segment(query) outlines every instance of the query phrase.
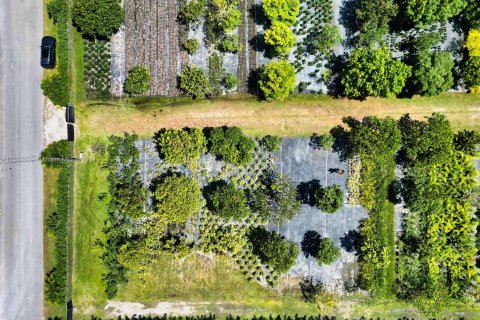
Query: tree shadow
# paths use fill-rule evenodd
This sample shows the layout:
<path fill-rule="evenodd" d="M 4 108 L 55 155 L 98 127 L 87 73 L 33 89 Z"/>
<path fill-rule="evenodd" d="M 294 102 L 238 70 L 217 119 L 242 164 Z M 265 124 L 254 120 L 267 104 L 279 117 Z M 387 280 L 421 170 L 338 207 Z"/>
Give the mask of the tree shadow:
<path fill-rule="evenodd" d="M 345 161 L 349 158 L 352 153 L 350 142 L 350 133 L 342 126 L 338 125 L 330 130 L 330 133 L 334 139 L 334 142 L 332 148 L 333 151 L 339 154 L 340 161 Z"/>
<path fill-rule="evenodd" d="M 343 87 L 341 83 L 341 74 L 343 70 L 347 60 L 347 55 L 338 55 L 332 54 L 328 59 L 326 67 L 332 71 L 332 75 L 330 80 L 326 84 L 329 95 L 331 95 L 338 98 L 338 97 L 342 96 L 343 91 Z"/>
<path fill-rule="evenodd" d="M 340 9 L 340 14 L 339 23 L 344 26 L 347 38 L 351 39 L 356 37 L 353 36 L 359 31 L 359 27 L 357 21 L 355 12 L 357 8 L 357 0 L 344 0 Z M 352 43 L 348 43 L 351 41 L 347 41 L 346 45 L 352 45 Z"/>
<path fill-rule="evenodd" d="M 249 15 L 254 18 L 256 26 L 257 25 L 259 25 L 265 27 L 263 28 L 267 28 L 270 23 L 269 19 L 266 16 L 263 9 L 262 5 L 258 4 L 257 4 L 250 6 L 248 10 Z"/>
<path fill-rule="evenodd" d="M 315 206 L 315 200 L 314 195 L 316 191 L 320 188 L 320 181 L 315 179 L 307 182 L 300 182 L 297 186 L 297 191 L 298 199 L 303 203 L 301 204 L 306 204 L 311 206 Z"/>
<path fill-rule="evenodd" d="M 265 99 L 265 98 L 262 92 L 258 88 L 258 79 L 260 74 L 260 70 L 256 69 L 258 70 L 250 70 L 247 81 L 247 92 L 253 95 L 257 95 L 258 99 L 261 100 Z"/>
<path fill-rule="evenodd" d="M 361 244 L 361 240 L 360 233 L 355 230 L 351 230 L 344 234 L 344 236 L 340 238 L 341 246 L 344 249 L 348 252 L 358 254 L 360 251 Z"/>
<path fill-rule="evenodd" d="M 310 256 L 315 257 L 317 254 L 319 250 L 319 246 L 321 238 L 321 236 L 318 232 L 311 230 L 310 230 L 305 233 L 302 241 L 301 242 L 301 248 L 304 255 L 307 259 Z"/>
<path fill-rule="evenodd" d="M 299 283 L 302 294 L 303 297 L 305 302 L 311 303 L 315 303 L 317 294 L 324 288 L 324 286 L 322 282 L 316 283 L 314 282 L 312 277 L 304 277 Z"/>

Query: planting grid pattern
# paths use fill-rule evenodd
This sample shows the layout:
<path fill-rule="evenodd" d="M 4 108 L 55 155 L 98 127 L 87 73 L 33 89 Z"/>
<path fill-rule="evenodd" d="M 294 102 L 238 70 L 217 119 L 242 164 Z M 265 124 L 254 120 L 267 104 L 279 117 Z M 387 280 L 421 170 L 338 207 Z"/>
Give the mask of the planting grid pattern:
<path fill-rule="evenodd" d="M 147 66 L 150 69 L 152 78 L 150 90 L 145 95 L 155 95 L 174 96 L 178 94 L 177 85 L 177 78 L 180 72 L 182 57 L 179 45 L 179 29 L 177 18 L 179 5 L 177 0 L 152 1 L 146 0 L 125 0 L 124 4 L 125 16 L 125 38 L 126 54 L 125 58 L 126 68 L 128 70 L 137 65 Z"/>

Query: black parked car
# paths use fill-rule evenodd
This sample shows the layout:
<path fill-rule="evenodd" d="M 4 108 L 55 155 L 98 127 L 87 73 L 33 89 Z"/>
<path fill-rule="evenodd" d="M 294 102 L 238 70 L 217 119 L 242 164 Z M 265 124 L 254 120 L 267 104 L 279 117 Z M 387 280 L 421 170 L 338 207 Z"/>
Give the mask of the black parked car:
<path fill-rule="evenodd" d="M 56 39 L 52 37 L 48 36 L 46 36 L 42 38 L 41 50 L 41 65 L 43 68 L 52 69 L 55 67 L 55 63 L 56 61 L 55 57 Z"/>

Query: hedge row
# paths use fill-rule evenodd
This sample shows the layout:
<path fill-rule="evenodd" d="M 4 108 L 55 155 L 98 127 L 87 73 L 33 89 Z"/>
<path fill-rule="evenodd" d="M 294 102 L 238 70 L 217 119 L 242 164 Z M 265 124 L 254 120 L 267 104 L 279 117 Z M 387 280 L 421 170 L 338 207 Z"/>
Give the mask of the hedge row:
<path fill-rule="evenodd" d="M 70 22 L 70 14 L 67 0 L 53 0 L 46 6 L 49 14 L 55 21 L 57 28 L 57 37 L 56 56 L 58 73 L 49 76 L 43 79 L 41 85 L 44 95 L 48 97 L 55 105 L 64 105 L 69 102 L 70 90 L 69 81 L 68 34 L 68 29 Z"/>
<path fill-rule="evenodd" d="M 66 302 L 67 286 L 67 269 L 68 239 L 69 205 L 69 188 L 71 169 L 71 163 L 64 163 L 59 174 L 57 184 L 57 210 L 47 218 L 47 230 L 55 236 L 55 266 L 48 272 L 46 280 L 46 298 L 51 302 L 61 304 Z"/>

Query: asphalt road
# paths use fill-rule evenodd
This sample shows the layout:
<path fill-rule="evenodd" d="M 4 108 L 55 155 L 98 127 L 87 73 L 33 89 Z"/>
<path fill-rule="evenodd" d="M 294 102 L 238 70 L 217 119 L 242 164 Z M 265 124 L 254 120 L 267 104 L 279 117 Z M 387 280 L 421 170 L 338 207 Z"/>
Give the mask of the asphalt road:
<path fill-rule="evenodd" d="M 1 161 L 0 166 L 0 319 L 43 319 L 43 293 L 42 174 L 40 162 L 2 163 Z M 42 72 L 39 62 L 39 46 L 41 41 L 43 25 L 42 16 L 42 1 L 34 0 L 0 0 L 0 126 L 0 159 L 36 156 L 42 151 L 42 98 L 40 84 Z"/>

